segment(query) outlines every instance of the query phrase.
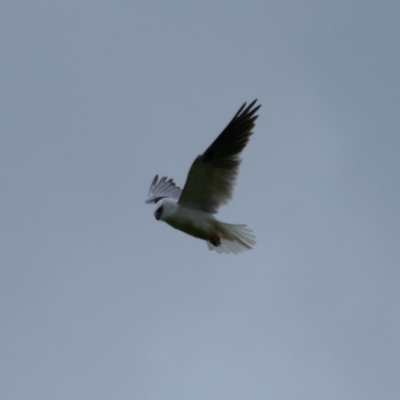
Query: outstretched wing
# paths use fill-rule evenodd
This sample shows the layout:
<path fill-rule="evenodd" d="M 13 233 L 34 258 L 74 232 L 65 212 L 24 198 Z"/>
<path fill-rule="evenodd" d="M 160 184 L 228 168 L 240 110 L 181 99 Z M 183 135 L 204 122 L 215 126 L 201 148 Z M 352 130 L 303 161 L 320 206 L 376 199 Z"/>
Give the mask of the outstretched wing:
<path fill-rule="evenodd" d="M 258 117 L 256 114 L 261 105 L 255 106 L 257 100 L 255 100 L 246 107 L 246 103 L 243 104 L 231 121 L 227 126 L 204 153 L 196 158 L 191 167 L 188 174 L 187 179 L 178 203 L 186 207 L 197 209 L 212 213 L 216 213 L 221 205 L 226 204 L 232 198 L 233 188 L 235 184 L 241 159 L 239 155 L 249 141 L 255 122 Z"/>
<path fill-rule="evenodd" d="M 163 198 L 169 197 L 167 198 L 179 199 L 182 191 L 174 182 L 172 179 L 167 180 L 167 177 L 163 177 L 158 181 L 158 175 L 156 175 L 151 184 L 148 197 L 146 201 L 147 204 L 152 203 L 156 203 Z"/>

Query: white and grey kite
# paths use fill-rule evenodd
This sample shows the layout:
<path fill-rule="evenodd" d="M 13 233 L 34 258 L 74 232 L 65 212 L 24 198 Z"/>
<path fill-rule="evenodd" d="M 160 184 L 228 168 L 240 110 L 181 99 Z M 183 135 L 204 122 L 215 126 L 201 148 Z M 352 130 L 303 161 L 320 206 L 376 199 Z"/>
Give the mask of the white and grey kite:
<path fill-rule="evenodd" d="M 157 174 L 150 187 L 147 203 L 156 203 L 155 218 L 165 222 L 174 228 L 207 242 L 208 248 L 219 253 L 237 253 L 251 249 L 255 242 L 255 237 L 246 225 L 230 224 L 219 221 L 213 216 L 221 205 L 226 204 L 231 199 L 241 160 L 239 156 L 249 140 L 258 117 L 257 112 L 261 105 L 255 106 L 257 99 L 247 106 L 245 102 L 227 126 L 204 153 L 196 158 L 189 171 L 183 190 L 176 186 L 173 180 L 166 177 L 159 179 Z"/>

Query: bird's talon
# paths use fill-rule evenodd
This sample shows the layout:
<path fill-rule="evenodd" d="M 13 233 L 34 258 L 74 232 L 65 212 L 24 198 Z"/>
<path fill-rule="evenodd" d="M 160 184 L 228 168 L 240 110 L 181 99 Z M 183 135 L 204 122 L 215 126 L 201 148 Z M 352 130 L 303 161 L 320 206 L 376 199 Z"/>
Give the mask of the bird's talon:
<path fill-rule="evenodd" d="M 215 246 L 218 247 L 221 245 L 221 240 L 219 236 L 217 235 L 213 236 L 212 236 L 210 240 L 210 243 Z"/>

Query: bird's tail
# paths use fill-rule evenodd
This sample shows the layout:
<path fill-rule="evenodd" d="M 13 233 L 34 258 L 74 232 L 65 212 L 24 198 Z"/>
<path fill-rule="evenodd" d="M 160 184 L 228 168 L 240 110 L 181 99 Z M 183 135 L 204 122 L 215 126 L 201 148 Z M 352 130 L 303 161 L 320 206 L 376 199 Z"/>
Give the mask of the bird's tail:
<path fill-rule="evenodd" d="M 209 250 L 214 250 L 219 253 L 240 253 L 244 251 L 252 249 L 252 247 L 256 242 L 256 238 L 253 233 L 246 225 L 242 224 L 232 224 L 224 223 L 220 221 L 216 221 L 217 223 L 218 235 L 220 239 L 220 244 L 216 246 L 211 243 L 212 242 L 207 241 L 207 243 Z"/>

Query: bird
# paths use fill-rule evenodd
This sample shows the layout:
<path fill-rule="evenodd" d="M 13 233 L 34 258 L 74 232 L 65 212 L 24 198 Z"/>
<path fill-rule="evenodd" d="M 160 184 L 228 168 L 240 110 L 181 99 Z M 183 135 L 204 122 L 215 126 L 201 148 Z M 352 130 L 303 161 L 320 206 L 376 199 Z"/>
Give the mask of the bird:
<path fill-rule="evenodd" d="M 196 238 L 205 240 L 209 249 L 218 253 L 239 253 L 252 249 L 256 242 L 253 232 L 244 224 L 232 224 L 223 222 L 214 217 L 220 206 L 227 204 L 233 198 L 233 189 L 236 182 L 241 161 L 240 154 L 249 141 L 258 117 L 257 112 L 261 106 L 256 99 L 248 105 L 244 103 L 225 128 L 204 153 L 196 157 L 189 170 L 183 190 L 177 186 L 172 178 L 155 176 L 150 187 L 148 198 L 145 203 L 150 204 L 156 204 L 154 215 L 157 221 L 163 221 L 172 227 Z"/>

